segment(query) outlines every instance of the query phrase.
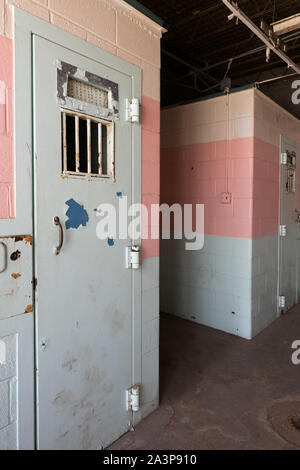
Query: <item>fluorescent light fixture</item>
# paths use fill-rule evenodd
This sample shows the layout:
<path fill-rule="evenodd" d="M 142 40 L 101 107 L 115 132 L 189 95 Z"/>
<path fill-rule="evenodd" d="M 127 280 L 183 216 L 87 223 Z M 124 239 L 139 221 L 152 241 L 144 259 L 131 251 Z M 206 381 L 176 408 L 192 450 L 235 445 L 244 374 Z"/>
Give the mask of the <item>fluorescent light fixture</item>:
<path fill-rule="evenodd" d="M 273 31 L 275 35 L 279 36 L 295 30 L 300 29 L 300 13 L 297 14 L 292 16 L 285 19 L 280 20 L 271 24 L 272 28 L 273 26 Z"/>

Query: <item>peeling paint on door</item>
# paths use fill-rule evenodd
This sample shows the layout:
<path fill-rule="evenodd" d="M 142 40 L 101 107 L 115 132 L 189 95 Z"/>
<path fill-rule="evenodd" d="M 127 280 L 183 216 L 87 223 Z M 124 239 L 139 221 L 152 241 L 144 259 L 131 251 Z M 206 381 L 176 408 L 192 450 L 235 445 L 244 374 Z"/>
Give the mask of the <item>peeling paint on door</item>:
<path fill-rule="evenodd" d="M 87 226 L 88 220 L 89 222 L 89 217 L 87 212 L 84 208 L 84 206 L 78 203 L 73 199 L 69 199 L 66 203 L 69 207 L 68 211 L 66 213 L 68 219 L 66 222 L 66 228 L 69 229 L 74 228 L 72 229 L 77 229 L 81 226 Z"/>
<path fill-rule="evenodd" d="M 22 315 L 33 311 L 32 298 L 33 287 L 32 282 L 32 235 L 14 235 L 7 237 L 0 237 L 0 243 L 4 248 L 0 252 L 0 270 L 3 268 L 0 274 L 0 295 L 1 301 L 0 316 L 0 320 L 14 316 Z"/>
<path fill-rule="evenodd" d="M 112 247 L 115 245 L 115 242 L 113 238 L 108 238 L 108 244 L 111 248 Z"/>

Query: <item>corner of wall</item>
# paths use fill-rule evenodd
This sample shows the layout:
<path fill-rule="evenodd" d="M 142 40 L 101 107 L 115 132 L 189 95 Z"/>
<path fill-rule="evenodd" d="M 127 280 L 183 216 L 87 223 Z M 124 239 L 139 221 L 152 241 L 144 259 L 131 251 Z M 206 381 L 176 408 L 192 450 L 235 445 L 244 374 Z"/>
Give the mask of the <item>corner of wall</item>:
<path fill-rule="evenodd" d="M 6 37 L 0 35 L 0 219 L 11 218 L 15 216 L 15 199 L 14 195 L 15 191 L 14 177 L 14 128 L 13 105 L 14 88 L 13 79 L 13 41 Z"/>

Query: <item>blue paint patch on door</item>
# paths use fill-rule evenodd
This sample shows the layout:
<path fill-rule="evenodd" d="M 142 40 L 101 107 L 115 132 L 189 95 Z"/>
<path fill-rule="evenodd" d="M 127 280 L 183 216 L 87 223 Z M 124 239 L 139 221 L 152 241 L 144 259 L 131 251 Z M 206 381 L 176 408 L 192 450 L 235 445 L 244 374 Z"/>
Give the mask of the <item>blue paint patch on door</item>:
<path fill-rule="evenodd" d="M 68 219 L 66 222 L 66 229 L 77 229 L 81 226 L 87 226 L 88 220 L 89 222 L 89 217 L 87 212 L 84 208 L 84 206 L 77 203 L 73 198 L 69 200 L 65 203 L 69 206 L 69 208 L 66 213 Z"/>
<path fill-rule="evenodd" d="M 113 238 L 108 238 L 108 244 L 111 248 L 112 247 L 115 245 L 115 242 Z"/>

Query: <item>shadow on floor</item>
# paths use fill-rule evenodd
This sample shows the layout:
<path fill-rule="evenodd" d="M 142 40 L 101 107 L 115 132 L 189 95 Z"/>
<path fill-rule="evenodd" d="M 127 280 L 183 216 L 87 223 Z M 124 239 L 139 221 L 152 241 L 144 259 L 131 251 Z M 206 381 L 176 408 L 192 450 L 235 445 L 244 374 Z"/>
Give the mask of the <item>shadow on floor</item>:
<path fill-rule="evenodd" d="M 110 450 L 169 450 L 242 449 L 296 449 L 293 445 L 289 444 L 273 431 L 267 419 L 268 410 L 275 402 L 283 400 L 300 400 L 300 367 L 292 364 L 291 360 L 293 340 L 300 340 L 300 305 L 279 319 L 252 341 L 248 341 L 168 315 L 161 315 L 160 372 L 160 407 L 141 423 L 137 427 L 135 431 L 124 436 L 111 446 Z"/>

